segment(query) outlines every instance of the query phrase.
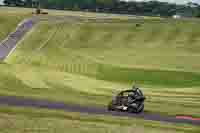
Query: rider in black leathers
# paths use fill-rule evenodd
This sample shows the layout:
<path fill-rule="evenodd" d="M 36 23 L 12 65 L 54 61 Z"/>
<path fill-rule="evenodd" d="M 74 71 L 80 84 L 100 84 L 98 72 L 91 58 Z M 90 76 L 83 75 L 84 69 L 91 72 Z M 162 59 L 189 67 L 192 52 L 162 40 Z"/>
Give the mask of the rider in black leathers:
<path fill-rule="evenodd" d="M 128 96 L 128 103 L 131 104 L 135 102 L 136 100 L 137 99 L 141 97 L 142 96 L 143 98 L 143 95 L 138 87 L 137 87 L 133 85 L 132 89 Z"/>

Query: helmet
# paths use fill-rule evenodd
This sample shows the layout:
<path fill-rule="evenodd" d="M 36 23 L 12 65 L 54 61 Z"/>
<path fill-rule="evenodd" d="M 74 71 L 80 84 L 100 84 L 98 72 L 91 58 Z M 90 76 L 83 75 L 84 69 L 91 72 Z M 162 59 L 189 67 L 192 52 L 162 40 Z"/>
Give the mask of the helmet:
<path fill-rule="evenodd" d="M 138 88 L 134 83 L 132 87 L 133 90 L 137 90 Z"/>

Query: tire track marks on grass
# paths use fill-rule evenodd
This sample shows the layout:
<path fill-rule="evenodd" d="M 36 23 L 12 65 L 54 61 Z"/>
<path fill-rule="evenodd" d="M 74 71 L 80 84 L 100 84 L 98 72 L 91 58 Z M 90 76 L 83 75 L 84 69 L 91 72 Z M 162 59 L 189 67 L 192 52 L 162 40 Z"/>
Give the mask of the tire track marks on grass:
<path fill-rule="evenodd" d="M 30 53 L 28 57 L 26 57 L 24 61 L 27 62 L 29 62 L 32 57 L 40 51 L 42 50 L 40 49 L 43 49 L 55 35 L 57 33 L 58 29 L 57 27 L 53 32 L 52 30 L 52 34 L 51 32 L 47 39 L 42 42 L 39 46 L 40 47 L 38 47 Z"/>

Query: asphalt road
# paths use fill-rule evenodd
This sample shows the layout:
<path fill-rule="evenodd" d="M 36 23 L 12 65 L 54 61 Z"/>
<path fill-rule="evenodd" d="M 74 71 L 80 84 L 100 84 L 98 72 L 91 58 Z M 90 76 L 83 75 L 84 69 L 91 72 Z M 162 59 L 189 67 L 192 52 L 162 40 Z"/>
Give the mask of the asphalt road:
<path fill-rule="evenodd" d="M 186 124 L 199 125 L 200 127 L 200 121 L 189 120 L 181 119 L 176 119 L 176 117 L 170 116 L 165 116 L 154 113 L 147 113 L 135 114 L 123 112 L 113 112 L 107 111 L 107 108 L 105 107 L 93 107 L 87 106 L 89 107 L 72 104 L 66 104 L 62 102 L 56 102 L 45 100 L 33 99 L 20 97 L 8 96 L 0 96 L 0 105 L 4 105 L 22 107 L 26 107 L 41 108 L 53 110 L 62 110 L 68 112 L 75 112 L 86 113 L 92 115 L 110 115 L 114 116 L 127 117 L 140 118 L 146 120 L 160 121 L 162 122 L 179 123 Z"/>
<path fill-rule="evenodd" d="M 19 40 L 21 40 L 24 35 L 30 30 L 31 30 L 31 29 L 37 21 L 36 17 L 31 17 L 33 18 L 29 18 L 25 20 L 19 24 L 18 25 L 15 31 L 9 34 L 7 38 L 0 42 L 0 61 L 3 61 L 4 60 L 13 52 L 17 45 L 16 45 Z"/>

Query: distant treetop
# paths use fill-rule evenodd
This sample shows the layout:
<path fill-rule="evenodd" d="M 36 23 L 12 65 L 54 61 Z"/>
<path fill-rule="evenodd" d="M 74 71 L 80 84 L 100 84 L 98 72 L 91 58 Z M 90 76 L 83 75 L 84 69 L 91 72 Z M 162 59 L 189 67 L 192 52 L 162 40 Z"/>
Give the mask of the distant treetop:
<path fill-rule="evenodd" d="M 177 14 L 181 14 L 181 16 L 188 17 L 198 17 L 200 13 L 200 5 L 196 3 L 190 2 L 188 4 L 184 5 L 179 5 L 171 3 L 154 1 L 148 1 L 146 2 L 142 1 L 140 2 L 132 1 L 112 0 L 4 0 L 4 3 L 8 6 L 13 6 L 32 7 L 36 7 L 36 2 L 40 1 L 41 6 L 42 8 L 57 9 L 66 10 L 64 9 L 71 10 L 94 11 L 95 12 L 115 13 L 124 14 L 144 15 L 151 16 L 156 16 L 169 17 L 173 16 Z"/>

